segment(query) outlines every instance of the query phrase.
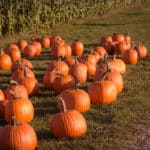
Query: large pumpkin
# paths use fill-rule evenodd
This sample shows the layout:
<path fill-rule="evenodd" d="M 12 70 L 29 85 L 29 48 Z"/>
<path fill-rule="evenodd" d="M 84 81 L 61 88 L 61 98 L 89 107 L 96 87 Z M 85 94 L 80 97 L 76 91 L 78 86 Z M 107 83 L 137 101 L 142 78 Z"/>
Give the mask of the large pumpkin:
<path fill-rule="evenodd" d="M 66 105 L 66 108 L 69 110 L 76 110 L 80 112 L 84 112 L 90 109 L 90 98 L 87 92 L 81 89 L 68 89 L 70 90 L 66 90 L 62 92 L 59 96 L 58 103 L 57 103 L 58 105 L 57 106 L 59 110 L 62 110 L 63 108 L 60 98 L 61 97 L 64 101 Z"/>
<path fill-rule="evenodd" d="M 10 56 L 4 53 L 3 49 L 1 47 L 0 52 L 0 69 L 5 70 L 10 70 L 12 65 L 12 61 Z"/>
<path fill-rule="evenodd" d="M 9 124 L 4 127 L 0 129 L 0 149 L 3 150 L 35 150 L 37 145 L 37 138 L 36 134 L 34 130 L 29 124 L 23 123 L 18 122 L 16 118 L 14 117 L 12 117 L 11 120 L 10 124 Z"/>
<path fill-rule="evenodd" d="M 12 99 L 13 97 L 11 93 L 9 92 L 12 91 L 16 94 L 17 97 L 24 98 L 28 98 L 28 93 L 26 89 L 23 85 L 19 85 L 16 81 L 11 80 L 10 83 L 11 85 L 9 87 L 8 86 L 4 92 L 6 100 L 7 99 Z"/>
<path fill-rule="evenodd" d="M 78 111 L 74 110 L 67 110 L 65 106 L 65 104 L 63 100 L 60 101 L 63 101 L 63 111 L 54 115 L 50 122 L 50 129 L 52 133 L 56 138 L 60 138 L 64 137 L 71 138 L 80 136 L 86 133 L 87 128 L 86 121 L 84 118 Z"/>
<path fill-rule="evenodd" d="M 104 80 L 100 81 L 96 81 L 90 84 L 88 89 L 88 93 L 90 97 L 92 103 L 97 104 L 107 104 L 111 103 L 115 101 L 117 97 L 117 91 L 116 87 L 113 82 L 107 80 Z"/>
<path fill-rule="evenodd" d="M 32 103 L 29 99 L 25 98 L 19 98 L 15 96 L 17 95 L 13 94 L 14 98 L 11 100 L 9 100 L 6 106 L 5 111 L 5 120 L 7 123 L 11 122 L 11 118 L 14 116 L 16 116 L 17 120 L 20 122 L 28 123 L 31 122 L 34 116 L 34 109 Z"/>

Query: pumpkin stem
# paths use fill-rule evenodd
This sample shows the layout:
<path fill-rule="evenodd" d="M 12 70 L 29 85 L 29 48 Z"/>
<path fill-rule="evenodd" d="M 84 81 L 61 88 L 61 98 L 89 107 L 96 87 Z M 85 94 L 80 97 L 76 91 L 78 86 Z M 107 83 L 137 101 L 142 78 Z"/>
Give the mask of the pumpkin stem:
<path fill-rule="evenodd" d="M 116 58 L 116 52 L 113 56 L 113 60 L 117 59 Z"/>
<path fill-rule="evenodd" d="M 66 105 L 62 97 L 59 98 L 62 104 L 63 108 L 62 112 L 66 112 L 67 110 Z"/>
<path fill-rule="evenodd" d="M 12 85 L 18 85 L 18 82 L 14 80 L 11 80 L 10 83 Z"/>
<path fill-rule="evenodd" d="M 3 48 L 0 48 L 0 56 L 4 54 L 4 52 Z"/>
<path fill-rule="evenodd" d="M 75 64 L 79 64 L 78 58 L 75 59 Z"/>
<path fill-rule="evenodd" d="M 10 124 L 13 126 L 17 126 L 18 124 L 17 118 L 14 116 L 12 116 Z"/>
<path fill-rule="evenodd" d="M 18 61 L 20 69 L 23 70 L 23 66 L 21 62 L 21 59 L 18 60 Z"/>
<path fill-rule="evenodd" d="M 18 99 L 17 95 L 13 92 L 15 91 L 10 90 L 9 92 L 13 97 L 14 99 Z"/>

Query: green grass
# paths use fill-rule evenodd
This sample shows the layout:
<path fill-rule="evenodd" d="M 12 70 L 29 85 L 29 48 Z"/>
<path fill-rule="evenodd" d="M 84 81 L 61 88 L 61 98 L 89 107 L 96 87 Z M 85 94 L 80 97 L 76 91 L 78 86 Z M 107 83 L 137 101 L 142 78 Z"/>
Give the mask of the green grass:
<path fill-rule="evenodd" d="M 124 81 L 124 88 L 123 93 L 119 95 L 115 103 L 108 105 L 92 105 L 90 111 L 83 113 L 87 121 L 88 129 L 87 133 L 81 137 L 73 139 L 60 139 L 58 140 L 53 137 L 49 129 L 49 122 L 53 115 L 58 112 L 56 105 L 57 97 L 52 95 L 52 92 L 44 89 L 42 82 L 44 72 L 50 61 L 50 49 L 44 49 L 42 55 L 31 59 L 34 66 L 34 71 L 41 86 L 40 94 L 36 97 L 30 97 L 35 107 L 35 117 L 31 124 L 37 132 L 38 138 L 38 150 L 61 149 L 82 150 L 86 149 L 93 150 L 123 150 L 127 149 L 132 150 L 148 150 L 150 147 L 150 92 L 150 54 L 147 58 L 139 60 L 137 65 L 127 65 L 127 71 L 125 75 L 123 75 Z M 79 38 L 85 45 L 86 50 L 94 48 L 99 42 L 101 36 L 105 34 L 120 33 L 130 33 L 133 42 L 137 44 L 139 40 L 146 45 L 149 50 L 150 48 L 150 4 L 146 4 L 144 5 L 138 5 L 123 9 L 115 10 L 104 16 L 99 18 L 94 17 L 90 19 L 78 21 L 71 25 L 63 25 L 55 27 L 50 30 L 40 31 L 36 33 L 32 33 L 7 37 L 8 38 L 1 38 L 1 44 L 4 48 L 8 43 L 15 42 L 21 38 L 30 39 L 33 35 L 54 34 L 60 34 L 68 43 L 72 43 L 74 38 Z M 10 74 L 10 71 L 0 71 L 0 88 L 4 89 L 8 86 Z M 89 84 L 85 84 L 86 90 L 88 85 Z M 1 124 L 4 125 L 2 120 Z"/>

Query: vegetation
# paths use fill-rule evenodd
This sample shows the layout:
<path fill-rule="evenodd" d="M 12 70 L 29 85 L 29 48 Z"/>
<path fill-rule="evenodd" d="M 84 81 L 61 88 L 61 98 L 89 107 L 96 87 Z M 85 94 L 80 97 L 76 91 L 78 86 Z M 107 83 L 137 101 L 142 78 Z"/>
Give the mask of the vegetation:
<path fill-rule="evenodd" d="M 129 5 L 133 4 L 131 3 L 142 2 L 146 0 L 79 0 L 27 0 L 29 1 L 23 0 L 1 0 L 0 3 L 0 34 L 3 35 L 24 32 L 26 32 L 30 30 L 36 31 L 40 29 L 44 29 L 47 27 L 51 27 L 61 23 L 67 23 L 73 20 L 81 18 L 84 18 L 92 16 L 101 15 L 105 13 L 112 8 L 121 7 Z"/>

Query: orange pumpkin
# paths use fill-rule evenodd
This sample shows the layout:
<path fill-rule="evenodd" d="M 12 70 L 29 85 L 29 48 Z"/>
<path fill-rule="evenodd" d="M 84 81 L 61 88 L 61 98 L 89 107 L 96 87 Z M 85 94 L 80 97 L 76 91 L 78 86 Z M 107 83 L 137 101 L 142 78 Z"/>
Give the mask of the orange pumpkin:
<path fill-rule="evenodd" d="M 23 52 L 25 47 L 29 44 L 28 43 L 26 40 L 22 39 L 17 42 L 19 43 L 17 43 L 21 51 Z"/>
<path fill-rule="evenodd" d="M 41 41 L 42 48 L 50 48 L 50 41 L 49 37 L 46 37 L 46 36 L 42 38 Z"/>
<path fill-rule="evenodd" d="M 123 53 L 123 59 L 125 63 L 130 64 L 137 64 L 138 60 L 138 55 L 137 51 L 133 49 L 130 49 L 126 51 Z"/>
<path fill-rule="evenodd" d="M 23 123 L 17 121 L 16 117 L 12 117 L 11 120 L 10 124 L 6 125 L 5 127 L 1 128 L 0 133 L 0 149 L 3 150 L 35 150 L 37 145 L 37 138 L 36 134 L 34 130 L 29 124 Z"/>
<path fill-rule="evenodd" d="M 9 100 L 5 108 L 5 120 L 8 124 L 9 123 L 11 122 L 11 118 L 14 116 L 16 116 L 16 118 L 17 118 L 19 122 L 26 123 L 27 123 L 31 122 L 34 116 L 34 109 L 32 103 L 29 99 L 25 98 L 20 98 L 16 97 L 16 95 L 12 93 L 14 97 L 12 100 Z"/>
<path fill-rule="evenodd" d="M 70 58 L 72 54 L 72 50 L 70 45 L 69 44 L 65 44 L 64 47 L 66 52 L 65 53 L 65 57 Z"/>
<path fill-rule="evenodd" d="M 66 90 L 62 92 L 59 96 L 58 103 L 57 101 L 57 106 L 59 110 L 63 110 L 63 108 L 60 98 L 61 97 L 64 101 L 66 105 L 66 108 L 69 110 L 76 110 L 80 112 L 84 112 L 89 110 L 90 108 L 90 98 L 88 94 L 88 93 L 81 89 L 68 89 L 70 90 Z"/>
<path fill-rule="evenodd" d="M 33 65 L 32 65 L 31 61 L 30 61 L 26 59 L 21 59 L 13 63 L 12 67 L 11 68 L 12 73 L 19 69 L 23 67 L 26 67 L 32 70 L 33 69 Z"/>
<path fill-rule="evenodd" d="M 50 39 L 50 43 L 51 47 L 55 45 L 56 42 L 62 40 L 62 38 L 58 35 L 54 35 L 56 36 L 52 36 Z"/>
<path fill-rule="evenodd" d="M 50 129 L 52 133 L 56 138 L 60 138 L 64 137 L 71 138 L 80 136 L 86 133 L 87 128 L 86 121 L 84 118 L 78 111 L 74 110 L 68 110 L 66 109 L 64 101 L 62 99 L 63 107 L 63 111 L 54 115 L 51 120 L 50 123 Z"/>
<path fill-rule="evenodd" d="M 2 48 L 0 50 L 0 69 L 4 70 L 8 70 L 11 69 L 12 63 L 11 57 L 9 55 L 5 54 Z"/>
<path fill-rule="evenodd" d="M 75 59 L 71 58 L 65 58 L 64 62 L 70 67 L 71 65 L 75 64 Z"/>
<path fill-rule="evenodd" d="M 93 49 L 95 50 L 92 51 L 96 51 L 100 56 L 100 59 L 103 60 L 105 55 L 107 54 L 107 52 L 105 48 L 100 46 L 97 47 Z"/>
<path fill-rule="evenodd" d="M 10 82 L 10 86 L 6 88 L 5 92 L 4 90 L 5 98 L 8 99 L 13 99 L 13 97 L 11 93 L 9 92 L 12 91 L 16 94 L 17 97 L 23 98 L 27 98 L 28 100 L 28 94 L 26 89 L 23 85 L 19 85 L 16 81 L 11 80 Z"/>
<path fill-rule="evenodd" d="M 34 57 L 36 54 L 36 49 L 34 45 L 28 44 L 30 45 L 27 45 L 24 49 L 24 56 L 29 57 Z"/>
<path fill-rule="evenodd" d="M 65 90 L 73 88 L 75 84 L 75 80 L 74 80 L 73 76 L 69 75 L 56 74 L 54 80 L 53 85 L 54 91 L 58 94 Z"/>
<path fill-rule="evenodd" d="M 131 43 L 131 38 L 129 34 L 130 33 L 128 33 L 124 35 L 124 40 L 129 43 Z"/>
<path fill-rule="evenodd" d="M 141 58 L 145 58 L 148 54 L 148 52 L 147 48 L 143 45 L 140 45 L 136 46 L 132 49 L 135 49 L 137 52 L 139 57 Z"/>
<path fill-rule="evenodd" d="M 90 84 L 88 89 L 88 93 L 90 97 L 91 101 L 91 103 L 98 104 L 107 104 L 111 103 L 115 101 L 117 97 L 117 91 L 116 87 L 113 82 L 107 80 L 103 80 L 101 81 L 96 81 Z"/>
<path fill-rule="evenodd" d="M 123 34 L 114 33 L 112 37 L 112 40 L 116 42 L 123 42 L 125 39 Z"/>
<path fill-rule="evenodd" d="M 127 50 L 131 48 L 131 44 L 130 44 L 125 41 L 118 43 L 117 46 L 117 52 L 121 54 L 122 54 Z"/>
<path fill-rule="evenodd" d="M 81 56 L 82 55 L 84 51 L 84 47 L 83 43 L 77 40 L 75 40 L 72 45 L 71 47 L 72 49 L 72 54 L 75 56 Z"/>
<path fill-rule="evenodd" d="M 87 80 L 87 72 L 88 74 L 87 70 L 87 66 L 85 64 L 81 63 L 79 63 L 76 59 L 76 63 L 70 66 L 70 69 L 69 73 L 74 77 L 76 82 L 85 83 Z"/>
<path fill-rule="evenodd" d="M 40 42 L 35 42 L 35 41 L 30 44 L 34 45 L 36 50 L 35 55 L 40 55 L 42 51 L 42 47 Z"/>

